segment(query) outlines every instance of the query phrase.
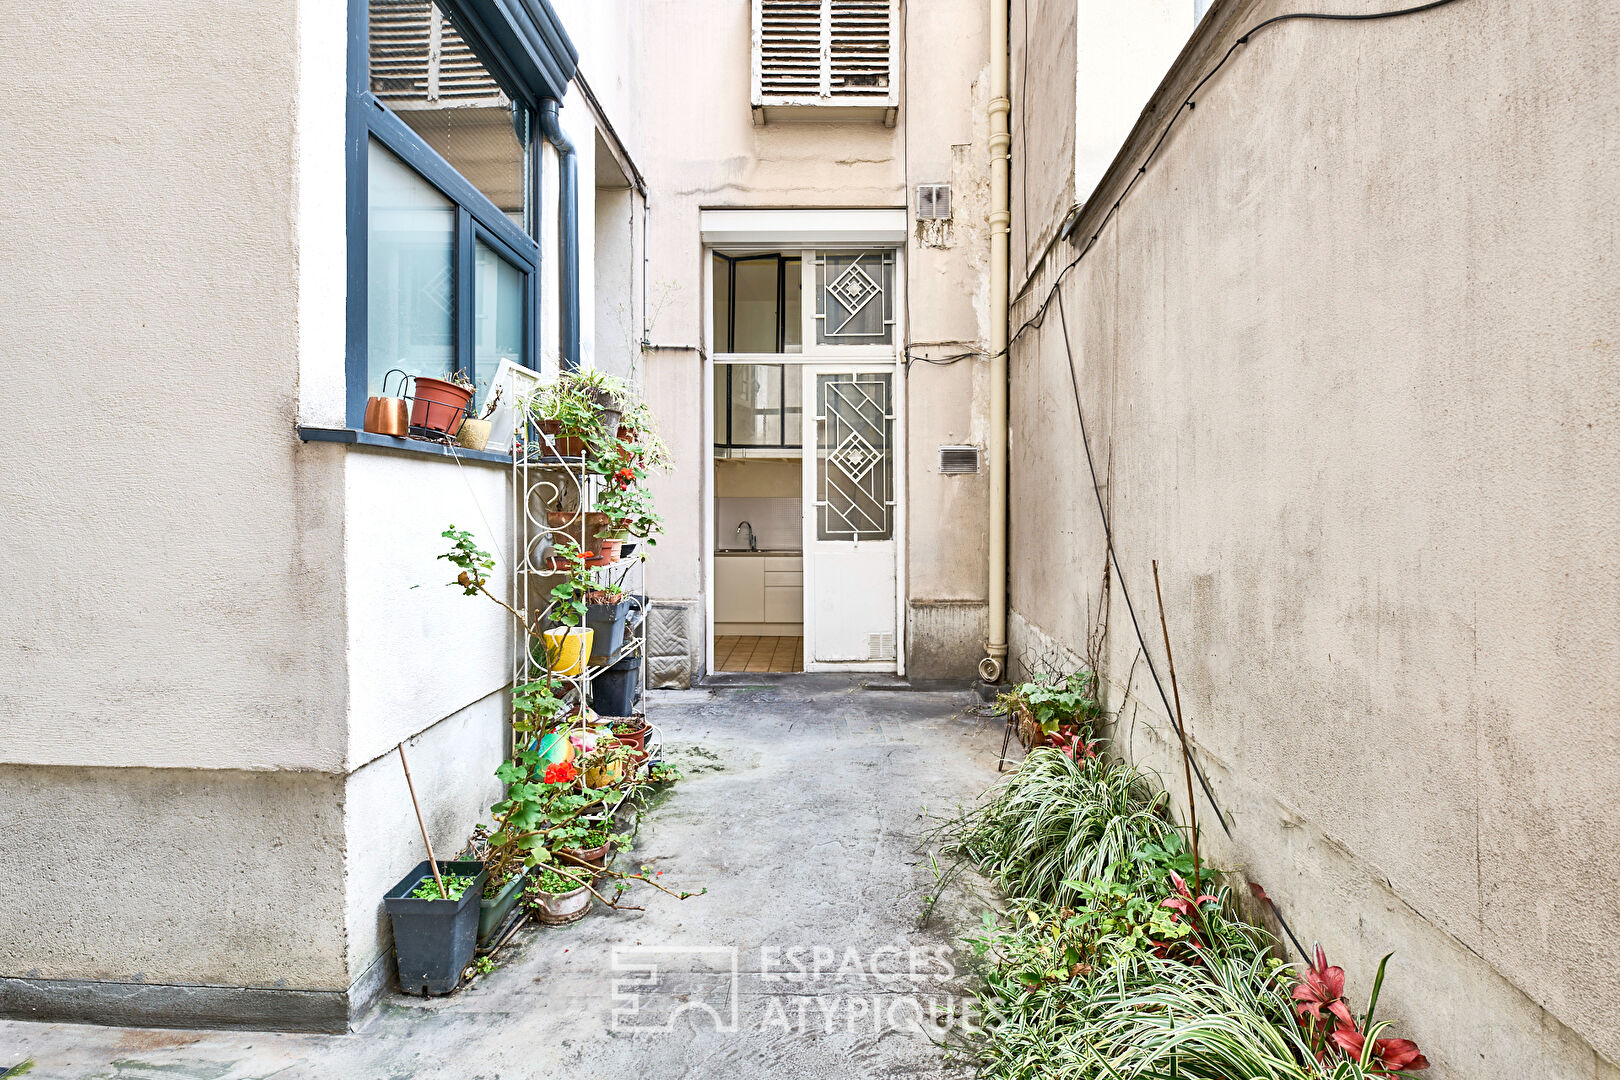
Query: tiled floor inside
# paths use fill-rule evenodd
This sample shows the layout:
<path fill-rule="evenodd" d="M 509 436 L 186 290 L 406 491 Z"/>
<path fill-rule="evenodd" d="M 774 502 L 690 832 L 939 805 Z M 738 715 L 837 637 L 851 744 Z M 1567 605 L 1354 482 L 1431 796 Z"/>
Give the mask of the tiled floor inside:
<path fill-rule="evenodd" d="M 798 672 L 803 670 L 803 637 L 773 636 L 721 636 L 716 639 L 716 662 L 713 670 L 724 672 Z"/>

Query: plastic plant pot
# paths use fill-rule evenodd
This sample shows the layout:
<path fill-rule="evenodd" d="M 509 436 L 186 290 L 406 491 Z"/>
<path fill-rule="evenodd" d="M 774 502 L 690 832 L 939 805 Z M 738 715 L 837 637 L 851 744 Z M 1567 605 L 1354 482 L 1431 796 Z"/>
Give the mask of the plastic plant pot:
<path fill-rule="evenodd" d="M 628 716 L 634 713 L 640 690 L 640 658 L 636 656 L 627 656 L 610 666 L 591 682 L 592 706 L 602 716 Z"/>
<path fill-rule="evenodd" d="M 558 676 L 576 676 L 582 674 L 589 655 L 594 634 L 590 627 L 577 627 L 559 626 L 543 631 L 549 671 Z"/>
<path fill-rule="evenodd" d="M 523 888 L 527 881 L 527 870 L 514 876 L 493 898 L 483 898 L 480 893 L 478 929 L 478 945 L 485 944 L 506 919 L 522 894 Z"/>
<path fill-rule="evenodd" d="M 592 664 L 605 663 L 607 659 L 622 647 L 626 622 L 631 602 L 626 598 L 612 604 L 587 604 L 585 623 L 594 633 L 590 649 Z"/>
<path fill-rule="evenodd" d="M 420 996 L 448 994 L 456 989 L 476 950 L 479 922 L 479 902 L 487 875 L 482 863 L 471 861 L 439 862 L 440 873 L 475 877 L 473 882 L 458 900 L 414 899 L 409 894 L 425 879 L 432 882 L 432 870 L 425 859 L 384 896 L 384 906 L 392 923 L 395 956 L 402 992 Z"/>
<path fill-rule="evenodd" d="M 411 426 L 448 435 L 456 432 L 465 414 L 465 408 L 473 395 L 473 390 L 447 381 L 426 376 L 417 376 L 414 381 L 414 398 L 410 419 Z"/>

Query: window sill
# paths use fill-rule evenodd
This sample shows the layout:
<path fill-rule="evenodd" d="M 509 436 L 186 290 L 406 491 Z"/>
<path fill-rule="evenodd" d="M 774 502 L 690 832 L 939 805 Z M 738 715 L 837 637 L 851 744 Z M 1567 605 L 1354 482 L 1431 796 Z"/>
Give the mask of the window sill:
<path fill-rule="evenodd" d="M 506 466 L 511 465 L 511 455 L 506 452 L 484 450 L 478 451 L 420 440 L 401 438 L 344 428 L 340 429 L 299 426 L 298 433 L 303 441 L 344 443 L 368 448 L 393 451 L 411 455 L 445 458 L 472 464 Z"/>

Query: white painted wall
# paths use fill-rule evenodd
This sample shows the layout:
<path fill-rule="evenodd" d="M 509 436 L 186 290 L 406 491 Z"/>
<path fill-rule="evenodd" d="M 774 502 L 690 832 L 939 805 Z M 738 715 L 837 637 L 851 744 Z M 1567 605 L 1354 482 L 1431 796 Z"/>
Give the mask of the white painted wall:
<path fill-rule="evenodd" d="M 450 548 L 441 534 L 450 524 L 473 532 L 498 563 L 490 578 L 490 591 L 507 598 L 511 563 L 510 485 L 509 468 L 356 449 L 348 454 L 345 488 L 347 515 L 345 566 L 350 690 L 348 768 L 355 768 L 510 682 L 514 619 L 485 597 L 466 597 L 460 588 L 447 585 L 458 571 L 438 556 Z"/>
<path fill-rule="evenodd" d="M 1078 0 L 1075 29 L 1077 54 L 1075 104 L 1074 181 L 1077 202 L 1088 199 L 1170 65 L 1185 44 L 1197 21 L 1192 0 Z M 1040 96 L 1031 92 L 1032 103 Z"/>

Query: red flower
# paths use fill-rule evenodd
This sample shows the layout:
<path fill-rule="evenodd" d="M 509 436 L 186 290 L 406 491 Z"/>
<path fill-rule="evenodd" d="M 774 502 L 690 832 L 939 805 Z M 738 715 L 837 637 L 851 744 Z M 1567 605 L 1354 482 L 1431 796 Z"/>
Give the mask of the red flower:
<path fill-rule="evenodd" d="M 1197 907 L 1206 903 L 1218 903 L 1218 897 L 1208 894 L 1201 894 L 1195 898 L 1183 879 L 1172 870 L 1171 877 L 1178 894 L 1162 901 L 1161 905 L 1190 918 L 1195 917 Z"/>
<path fill-rule="evenodd" d="M 1414 1042 L 1406 1039 L 1375 1039 L 1373 1046 L 1372 1062 L 1375 1072 L 1385 1074 L 1426 1069 L 1431 1065 Z M 1332 1041 L 1352 1059 L 1360 1060 L 1365 1044 L 1365 1035 L 1352 1026 L 1341 1026 L 1332 1035 Z"/>
<path fill-rule="evenodd" d="M 1339 1026 L 1354 1029 L 1354 1022 L 1344 998 L 1345 974 L 1341 967 L 1327 965 L 1325 952 L 1319 944 L 1316 949 L 1315 962 L 1306 970 L 1303 980 L 1293 989 L 1292 996 L 1298 1003 L 1294 1009 L 1302 1022 L 1308 1019 L 1325 1020 L 1324 1009 L 1335 1017 Z"/>
<path fill-rule="evenodd" d="M 544 773 L 543 782 L 549 784 L 569 783 L 576 779 L 578 771 L 575 765 L 571 762 L 562 762 L 548 765 Z"/>

